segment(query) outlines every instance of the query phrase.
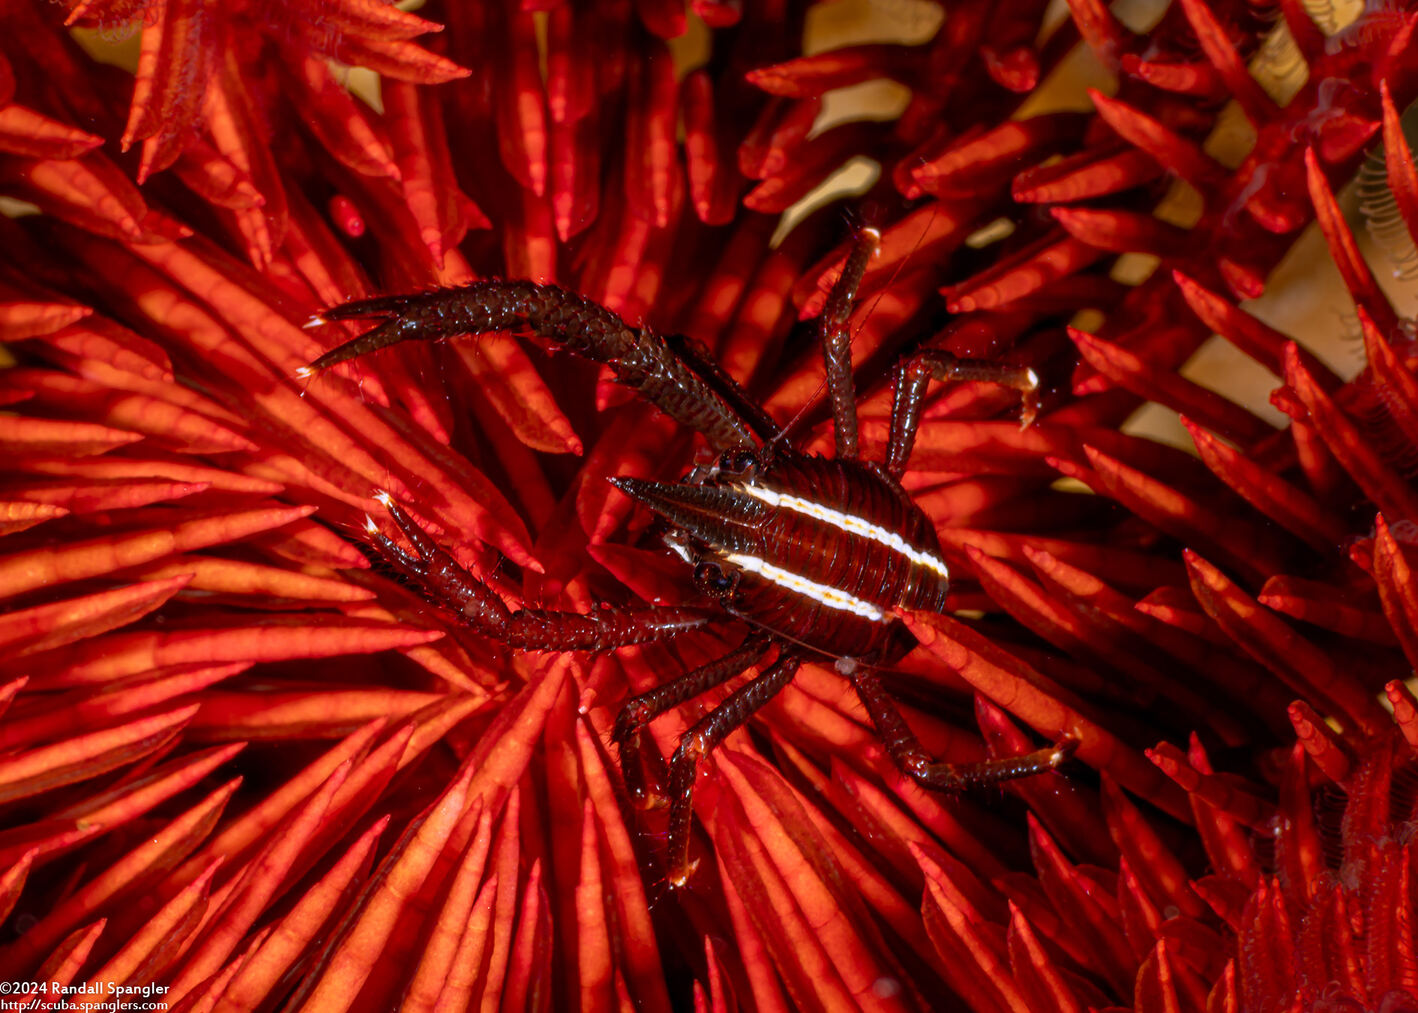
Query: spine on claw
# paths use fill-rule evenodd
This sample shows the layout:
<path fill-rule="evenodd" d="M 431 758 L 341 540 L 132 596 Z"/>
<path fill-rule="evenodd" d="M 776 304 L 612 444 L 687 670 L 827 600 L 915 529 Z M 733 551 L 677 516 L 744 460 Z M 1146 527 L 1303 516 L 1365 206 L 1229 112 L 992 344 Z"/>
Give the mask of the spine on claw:
<path fill-rule="evenodd" d="M 714 448 L 755 446 L 756 431 L 772 431 L 771 419 L 755 408 L 743 417 L 734 406 L 747 404 L 747 396 L 700 351 L 681 359 L 670 343 L 643 329 L 632 327 L 610 310 L 559 286 L 525 281 L 489 280 L 424 293 L 358 300 L 332 308 L 313 318 L 307 326 L 357 319 L 385 317 L 376 327 L 328 352 L 300 371 L 303 377 L 407 340 L 434 341 L 459 336 L 526 328 L 591 361 L 608 365 L 621 383 L 639 392 L 672 418 L 702 433 Z M 674 344 L 684 348 L 688 339 L 678 338 Z"/>
<path fill-rule="evenodd" d="M 546 650 L 548 644 L 555 644 L 554 650 L 608 650 L 627 645 L 657 641 L 704 626 L 708 617 L 703 610 L 663 608 L 638 609 L 602 606 L 587 614 L 529 609 L 516 611 L 509 617 L 504 636 L 508 646 L 524 650 Z"/>
<path fill-rule="evenodd" d="M 632 344 L 633 332 L 614 313 L 580 296 L 559 287 L 531 282 L 493 280 L 414 296 L 404 295 L 358 300 L 330 309 L 312 320 L 312 324 L 385 316 L 391 318 L 366 333 L 322 355 L 309 367 L 315 372 L 409 339 L 434 340 L 464 334 L 477 334 L 528 326 L 542 336 L 556 336 L 569 350 L 585 355 L 602 345 Z"/>
<path fill-rule="evenodd" d="M 466 570 L 428 535 L 384 491 L 376 496 L 414 547 L 414 556 L 383 534 L 372 518 L 367 518 L 366 535 L 379 550 L 384 559 L 424 589 L 437 602 L 458 611 L 473 628 L 521 650 L 608 650 L 627 645 L 655 641 L 706 625 L 710 616 L 704 609 L 658 607 L 628 608 L 600 606 L 585 614 L 537 609 L 511 610 L 491 588 Z"/>

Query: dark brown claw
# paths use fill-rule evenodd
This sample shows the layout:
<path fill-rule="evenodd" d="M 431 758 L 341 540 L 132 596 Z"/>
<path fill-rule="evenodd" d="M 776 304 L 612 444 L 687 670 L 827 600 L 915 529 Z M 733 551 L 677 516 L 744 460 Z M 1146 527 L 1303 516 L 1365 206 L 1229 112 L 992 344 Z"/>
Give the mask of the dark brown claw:
<path fill-rule="evenodd" d="M 469 572 L 422 530 L 386 493 L 377 496 L 413 546 L 416 554 L 407 552 L 381 533 L 373 519 L 368 520 L 367 536 L 394 567 L 421 587 L 427 595 L 480 633 L 495 637 L 512 647 L 532 651 L 608 650 L 632 644 L 663 641 L 702 627 L 714 616 L 704 609 L 662 606 L 628 607 L 603 606 L 585 613 L 537 609 L 510 609 L 490 587 Z"/>
<path fill-rule="evenodd" d="M 612 731 L 630 797 L 640 808 L 667 806 L 667 881 L 678 889 L 692 877 L 693 794 L 699 762 L 789 683 L 805 659 L 829 663 L 852 682 L 898 768 L 925 787 L 953 792 L 1055 770 L 1078 749 L 1078 740 L 1066 737 L 1048 749 L 966 765 L 937 761 L 924 750 L 874 673 L 910 649 L 909 636 L 896 617 L 903 611 L 947 609 L 950 576 L 933 523 L 899 481 L 907 466 L 929 381 L 985 381 L 1020 392 L 1023 424 L 1031 424 L 1039 408 L 1038 379 L 1028 367 L 958 357 L 932 348 L 904 358 L 898 366 L 888 449 L 882 465 L 860 460 L 848 320 L 866 267 L 880 240 L 873 230 L 861 230 L 828 299 L 818 328 L 836 430 L 836 460 L 802 451 L 707 350 L 685 336 L 659 336 L 566 289 L 527 281 L 480 281 L 462 287 L 348 302 L 315 318 L 310 325 L 370 319 L 370 330 L 317 358 L 309 373 L 406 341 L 427 341 L 499 331 L 526 331 L 611 370 L 621 383 L 721 452 L 716 463 L 698 462 L 678 483 L 635 477 L 608 478 L 618 489 L 659 515 L 664 543 L 691 568 L 694 586 L 715 608 L 597 606 L 584 613 L 514 607 L 467 569 L 386 496 L 382 498 L 403 537 L 385 535 L 371 519 L 367 539 L 399 570 L 473 629 L 514 649 L 533 651 L 605 651 L 624 645 L 670 640 L 719 616 L 743 622 L 750 630 L 737 649 L 626 702 Z M 654 718 L 752 669 L 776 647 L 777 657 L 696 721 L 667 763 L 646 736 Z"/>
<path fill-rule="evenodd" d="M 489 280 L 419 294 L 359 300 L 329 309 L 312 320 L 310 324 L 386 316 L 374 329 L 320 356 L 306 370 L 311 373 L 408 340 L 428 341 L 507 330 L 528 329 L 591 361 L 609 366 L 619 381 L 637 391 L 671 418 L 700 432 L 717 448 L 750 447 L 771 434 L 759 431 L 768 417 L 760 412 L 748 418 L 738 406 L 750 404 L 748 396 L 720 369 L 708 378 L 693 366 L 694 359 L 675 352 L 676 344 L 626 323 L 610 310 L 558 286 L 524 281 Z"/>

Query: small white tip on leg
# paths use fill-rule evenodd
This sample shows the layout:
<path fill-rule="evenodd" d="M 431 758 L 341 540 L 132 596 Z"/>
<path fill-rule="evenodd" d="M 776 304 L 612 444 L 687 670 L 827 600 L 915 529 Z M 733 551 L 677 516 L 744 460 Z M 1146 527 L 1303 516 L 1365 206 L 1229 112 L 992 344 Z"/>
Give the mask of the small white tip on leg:
<path fill-rule="evenodd" d="M 388 509 L 393 507 L 393 499 L 390 493 L 381 489 L 375 491 L 372 498 Z"/>
<path fill-rule="evenodd" d="M 370 515 L 366 514 L 364 528 L 367 535 L 376 535 L 380 533 L 378 525 Z"/>
<path fill-rule="evenodd" d="M 860 229 L 860 237 L 859 242 L 864 241 L 869 243 L 868 257 L 873 260 L 880 255 L 882 239 L 880 230 L 871 226 L 866 226 Z"/>
<path fill-rule="evenodd" d="M 686 861 L 685 868 L 667 876 L 666 882 L 671 890 L 679 890 L 685 887 L 699 866 L 699 858 Z"/>
<path fill-rule="evenodd" d="M 317 375 L 317 372 L 309 366 L 301 366 L 296 369 L 294 374 L 297 379 L 304 380 L 309 379 Z"/>
<path fill-rule="evenodd" d="M 321 314 L 318 313 L 313 315 L 302 325 L 302 329 L 313 329 L 317 327 L 322 326 L 328 323 L 327 319 Z"/>

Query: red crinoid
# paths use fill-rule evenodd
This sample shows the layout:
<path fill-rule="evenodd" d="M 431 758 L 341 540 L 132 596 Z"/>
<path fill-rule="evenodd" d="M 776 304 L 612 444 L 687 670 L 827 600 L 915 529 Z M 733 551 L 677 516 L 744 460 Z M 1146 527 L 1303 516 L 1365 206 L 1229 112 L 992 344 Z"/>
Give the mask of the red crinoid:
<path fill-rule="evenodd" d="M 175 1008 L 645 1007 L 1284 1010 L 1407 1009 L 1418 1003 L 1411 832 L 1418 705 L 1402 681 L 1418 662 L 1413 557 L 1418 404 L 1410 330 L 1359 254 L 1332 191 L 1382 139 L 1388 237 L 1418 230 L 1418 185 L 1399 114 L 1418 92 L 1412 13 L 1378 3 L 1347 26 L 1329 4 L 1182 1 L 1126 26 L 1097 0 L 1074 0 L 1056 23 L 1041 0 L 912 5 L 909 33 L 803 55 L 803 25 L 840 7 L 660 0 L 599 4 L 431 3 L 416 16 L 371 0 L 0 3 L 0 189 L 11 199 L 0 245 L 0 335 L 14 362 L 0 374 L 0 631 L 1 981 L 158 999 Z M 1081 744 L 1064 772 L 958 798 L 917 789 L 890 764 L 846 682 L 814 664 L 714 756 L 696 794 L 698 876 L 681 892 L 663 890 L 658 824 L 626 806 L 608 733 L 622 699 L 725 650 L 711 634 L 598 656 L 518 654 L 476 635 L 368 565 L 359 530 L 383 488 L 508 600 L 566 606 L 685 599 L 687 583 L 607 476 L 679 478 L 699 449 L 681 432 L 586 369 L 504 336 L 384 354 L 308 381 L 297 374 L 326 348 L 301 323 L 346 298 L 495 276 L 557 281 L 639 323 L 696 338 L 806 443 L 832 444 L 812 328 L 852 231 L 836 205 L 807 215 L 774 244 L 780 213 L 857 155 L 883 168 L 857 205 L 884 233 L 852 325 L 865 446 L 877 456 L 888 431 L 890 364 L 919 346 L 1031 365 L 1054 386 L 1034 427 L 1019 429 L 1008 392 L 962 383 L 931 399 L 906 484 L 934 521 L 952 569 L 951 615 L 904 616 L 920 646 L 883 677 L 931 753 L 966 762 L 1068 734 Z M 1357 306 L 1368 366 L 1349 382 L 1243 307 L 1313 214 Z M 1274 373 L 1284 429 L 1188 377 L 1182 364 L 1214 334 Z M 820 115 L 837 88 L 893 80 L 901 109 L 834 123 Z M 1118 428 L 1143 401 L 1184 414 L 1196 456 Z M 74 38 L 138 31 L 137 75 L 88 58 Z M 664 752 L 695 714 L 684 707 L 651 727 Z M 350 64 L 378 71 L 378 89 L 352 95 Z M 1066 82 L 1085 63 L 1101 90 L 1086 96 Z"/>

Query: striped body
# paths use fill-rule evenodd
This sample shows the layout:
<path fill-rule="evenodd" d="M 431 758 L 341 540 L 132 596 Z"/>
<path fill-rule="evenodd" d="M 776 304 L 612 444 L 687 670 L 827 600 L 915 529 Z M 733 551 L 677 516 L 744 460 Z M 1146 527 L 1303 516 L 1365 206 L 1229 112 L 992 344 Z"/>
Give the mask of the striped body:
<path fill-rule="evenodd" d="M 1037 410 L 1038 379 L 1031 369 L 958 358 L 944 350 L 925 348 L 898 362 L 886 458 L 879 467 L 860 462 L 848 322 L 857 288 L 881 235 L 862 228 L 826 301 L 819 328 L 834 424 L 835 460 L 799 454 L 773 419 L 708 352 L 686 337 L 659 338 L 567 289 L 529 282 L 487 280 L 422 294 L 378 297 L 331 308 L 310 323 L 372 318 L 378 324 L 311 363 L 313 372 L 393 344 L 524 327 L 610 370 L 673 420 L 699 433 L 721 456 L 715 467 L 697 467 L 678 484 L 614 477 L 610 482 L 667 521 L 666 544 L 692 566 L 695 586 L 752 628 L 735 650 L 627 701 L 612 730 L 630 798 L 650 809 L 664 798 L 657 767 L 641 759 L 652 719 L 760 665 L 682 737 L 668 766 L 667 883 L 682 887 L 691 876 L 692 799 L 699 761 L 791 681 L 808 654 L 822 655 L 852 682 L 884 745 L 903 772 L 925 787 L 951 791 L 1053 770 L 1078 744 L 1061 730 L 1058 745 L 1023 756 L 963 765 L 932 761 L 883 690 L 873 665 L 892 662 L 912 644 L 895 610 L 944 611 L 949 581 L 934 528 L 901 486 L 930 379 L 985 380 L 1021 391 L 1027 425 Z M 384 557 L 480 632 L 526 650 L 602 650 L 633 643 L 660 641 L 708 623 L 713 611 L 695 607 L 597 608 L 587 613 L 509 608 L 494 590 L 460 565 L 387 497 L 386 508 L 415 551 L 409 553 L 369 520 L 369 536 Z"/>
<path fill-rule="evenodd" d="M 670 485 L 621 479 L 615 483 L 675 525 L 668 543 L 701 574 L 701 589 L 718 596 L 727 611 L 778 636 L 834 658 L 892 659 L 911 643 L 894 614 L 896 608 L 942 611 L 949 580 L 932 525 L 906 495 L 872 468 L 854 461 L 786 455 L 738 474 L 715 471 L 699 484 Z"/>

